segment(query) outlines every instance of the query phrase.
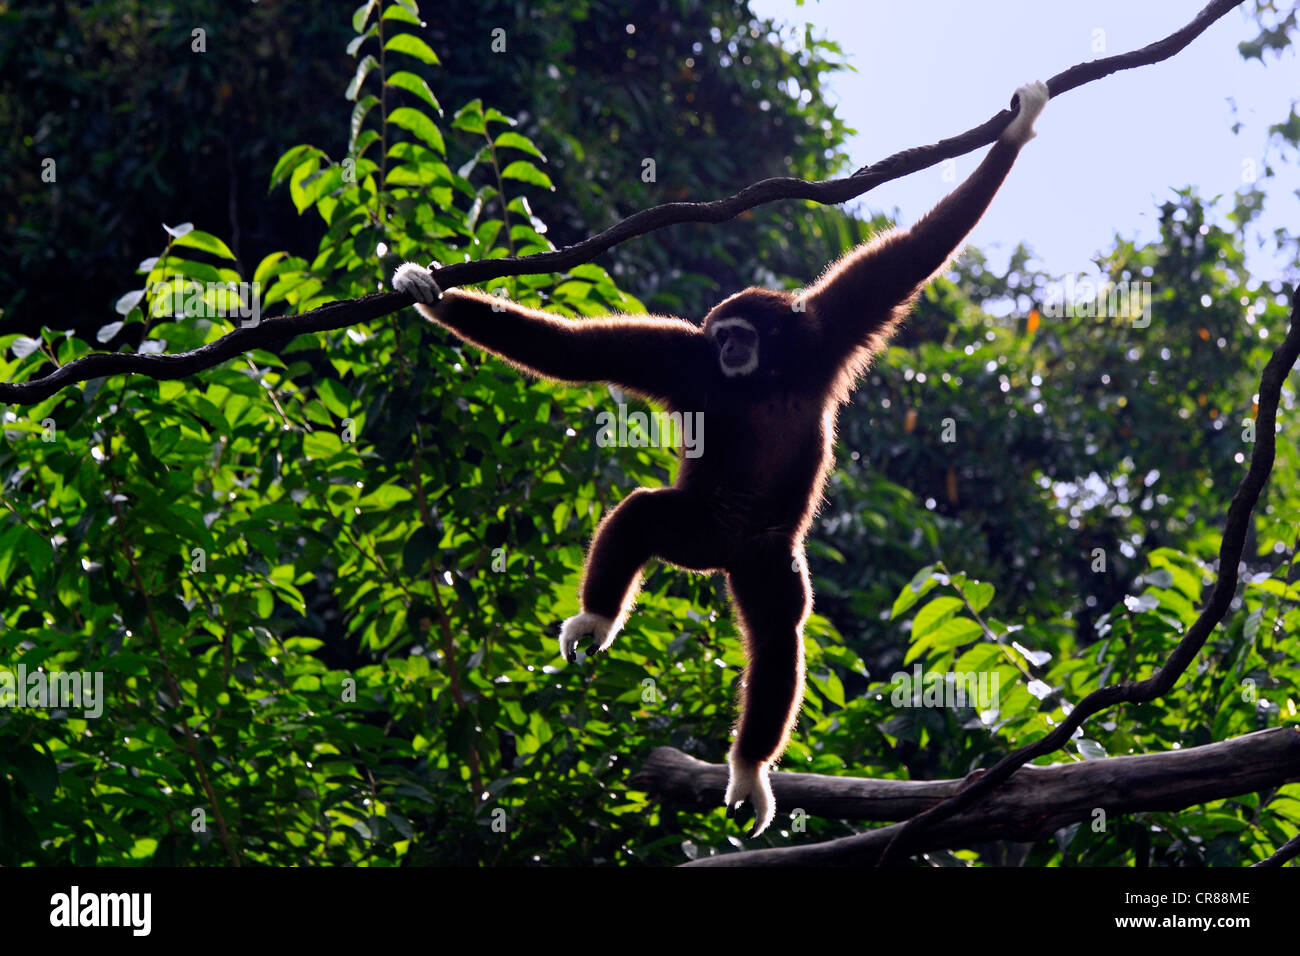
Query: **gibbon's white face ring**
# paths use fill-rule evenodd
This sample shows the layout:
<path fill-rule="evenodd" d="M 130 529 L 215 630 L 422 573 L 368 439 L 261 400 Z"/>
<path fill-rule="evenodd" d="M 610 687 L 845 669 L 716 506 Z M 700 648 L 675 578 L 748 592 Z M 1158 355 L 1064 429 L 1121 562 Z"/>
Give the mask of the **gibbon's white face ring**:
<path fill-rule="evenodd" d="M 741 329 L 753 338 L 753 346 L 745 363 L 738 365 L 729 365 L 723 358 L 722 350 L 719 354 L 719 365 L 725 377 L 736 377 L 748 375 L 757 369 L 759 362 L 759 337 L 756 329 L 750 322 L 741 318 L 733 317 L 719 320 L 712 325 L 710 333 L 716 340 L 718 332 L 730 329 Z"/>

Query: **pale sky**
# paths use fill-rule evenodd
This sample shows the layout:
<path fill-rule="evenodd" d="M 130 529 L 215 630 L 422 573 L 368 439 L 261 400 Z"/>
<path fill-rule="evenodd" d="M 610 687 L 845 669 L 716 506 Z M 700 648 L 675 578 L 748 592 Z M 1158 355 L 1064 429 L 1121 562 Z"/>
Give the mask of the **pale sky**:
<path fill-rule="evenodd" d="M 1182 186 L 1195 185 L 1203 197 L 1224 196 L 1211 215 L 1221 225 L 1251 158 L 1261 169 L 1266 152 L 1277 175 L 1267 182 L 1263 232 L 1282 226 L 1300 234 L 1300 175 L 1294 153 L 1284 157 L 1268 139 L 1267 126 L 1284 121 L 1300 91 L 1300 65 L 1294 51 L 1247 63 L 1237 54 L 1237 43 L 1256 34 L 1240 12 L 1232 11 L 1171 59 L 1094 81 L 1051 101 L 1035 126 L 1039 136 L 1028 144 L 991 209 L 971 238 L 1000 270 L 1017 241 L 1025 241 L 1052 275 L 1089 270 L 1093 254 L 1111 247 L 1115 233 L 1144 242 L 1156 237 L 1157 205 Z M 1183 26 L 1204 4 L 1203 0 L 990 0 L 980 3 L 945 0 L 911 3 L 856 0 L 751 0 L 757 14 L 795 25 L 812 22 L 815 34 L 838 40 L 857 70 L 828 78 L 839 115 L 859 133 L 847 143 L 855 169 L 906 147 L 929 143 L 972 127 L 1007 105 L 1014 89 L 1026 80 L 1045 79 L 1076 63 L 1139 48 Z M 904 224 L 913 221 L 953 186 L 941 180 L 941 166 L 877 187 L 862 199 L 868 209 L 898 215 Z M 1251 274 L 1265 280 L 1280 278 L 1274 258 L 1246 246 Z M 965 177 L 983 156 L 984 149 L 957 159 L 957 177 Z M 1234 136 L 1231 100 L 1235 100 L 1242 129 Z M 1103 31 L 1104 51 L 1093 50 L 1097 30 Z"/>

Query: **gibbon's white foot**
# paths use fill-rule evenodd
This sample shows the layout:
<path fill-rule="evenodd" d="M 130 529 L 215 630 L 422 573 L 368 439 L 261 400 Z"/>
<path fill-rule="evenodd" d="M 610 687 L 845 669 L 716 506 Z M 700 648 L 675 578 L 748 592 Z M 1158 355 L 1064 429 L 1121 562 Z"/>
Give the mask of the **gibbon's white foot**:
<path fill-rule="evenodd" d="M 728 756 L 729 771 L 729 782 L 724 800 L 728 817 L 736 818 L 746 797 L 751 802 L 755 815 L 753 826 L 746 836 L 751 839 L 758 836 L 767 829 L 775 815 L 775 800 L 770 786 L 768 765 L 761 763 L 755 764 L 740 759 L 733 750 Z"/>
<path fill-rule="evenodd" d="M 438 301 L 442 296 L 442 291 L 436 283 L 428 269 L 411 262 L 405 262 L 398 267 L 392 279 L 392 287 L 395 291 L 407 293 L 421 303 L 428 304 Z"/>
<path fill-rule="evenodd" d="M 618 632 L 618 625 L 614 620 L 599 614 L 584 611 L 569 618 L 563 622 L 559 639 L 560 654 L 568 662 L 573 662 L 576 656 L 577 646 L 581 638 L 587 635 L 592 635 L 593 639 L 588 648 L 589 656 L 604 650 L 611 645 Z"/>
<path fill-rule="evenodd" d="M 1025 143 L 1036 135 L 1033 126 L 1034 121 L 1042 111 L 1049 98 L 1047 85 L 1039 80 L 1020 87 L 1016 92 L 1019 102 L 1019 110 L 1016 116 L 1003 132 L 1003 137 L 1020 145 Z"/>

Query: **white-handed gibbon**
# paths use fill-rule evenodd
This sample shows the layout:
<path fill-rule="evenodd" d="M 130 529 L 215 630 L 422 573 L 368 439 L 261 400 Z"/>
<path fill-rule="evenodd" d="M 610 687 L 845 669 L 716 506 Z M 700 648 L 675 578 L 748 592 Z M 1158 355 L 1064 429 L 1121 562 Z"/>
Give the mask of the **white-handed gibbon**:
<path fill-rule="evenodd" d="M 874 355 L 880 352 L 927 282 L 944 268 L 985 211 L 1011 168 L 1049 96 L 1045 84 L 1034 82 L 1016 91 L 1020 109 L 974 173 L 909 229 L 894 230 L 856 248 L 829 267 L 813 286 L 795 293 L 750 287 L 718 303 L 698 326 L 678 318 L 618 315 L 585 321 L 559 317 L 469 290 L 441 291 L 429 271 L 407 262 L 394 275 L 393 288 L 412 295 L 425 317 L 530 374 L 571 383 L 606 382 L 679 412 L 703 412 L 708 437 L 698 457 L 683 457 L 673 487 L 635 490 L 602 520 L 590 548 L 580 592 L 582 612 L 563 622 L 559 639 L 561 655 L 572 662 L 580 639 L 590 636 L 592 653 L 608 648 L 634 604 L 643 565 L 652 557 L 692 571 L 724 571 L 747 654 L 735 740 L 729 751 L 730 777 L 725 799 L 730 815 L 752 801 L 755 818 L 750 837 L 764 832 L 776 812 L 767 772 L 784 749 L 802 701 L 804 677 L 803 627 L 812 605 L 803 545 L 830 469 L 837 411 Z"/>

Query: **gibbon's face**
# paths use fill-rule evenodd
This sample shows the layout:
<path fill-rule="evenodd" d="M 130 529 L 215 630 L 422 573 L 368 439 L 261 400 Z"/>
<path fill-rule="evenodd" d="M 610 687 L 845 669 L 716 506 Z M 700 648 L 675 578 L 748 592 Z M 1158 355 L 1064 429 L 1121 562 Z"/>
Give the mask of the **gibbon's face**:
<path fill-rule="evenodd" d="M 706 316 L 703 329 L 713 348 L 719 369 L 724 377 L 737 383 L 774 383 L 786 379 L 806 361 L 802 317 L 794 313 L 790 295 L 751 288 L 726 300 Z"/>
<path fill-rule="evenodd" d="M 729 317 L 718 320 L 711 324 L 708 335 L 713 342 L 722 374 L 728 378 L 748 376 L 758 368 L 760 359 L 760 336 L 754 325 L 743 317 Z"/>

